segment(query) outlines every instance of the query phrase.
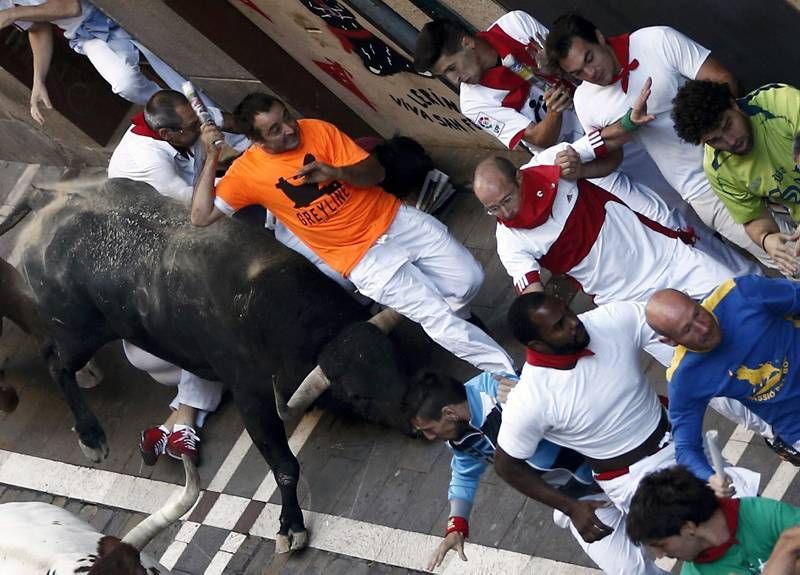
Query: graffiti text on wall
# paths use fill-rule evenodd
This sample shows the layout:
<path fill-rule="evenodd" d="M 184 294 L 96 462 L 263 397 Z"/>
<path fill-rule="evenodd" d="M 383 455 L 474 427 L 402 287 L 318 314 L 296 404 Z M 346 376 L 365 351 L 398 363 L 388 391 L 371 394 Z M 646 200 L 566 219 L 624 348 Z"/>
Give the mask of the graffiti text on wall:
<path fill-rule="evenodd" d="M 399 107 L 414 115 L 427 121 L 450 129 L 469 133 L 480 130 L 469 120 L 460 114 L 457 104 L 446 97 L 437 94 L 431 89 L 411 88 L 402 96 L 397 96 L 390 94 L 392 101 Z M 449 114 L 456 113 L 455 117 L 438 113 L 442 109 Z"/>

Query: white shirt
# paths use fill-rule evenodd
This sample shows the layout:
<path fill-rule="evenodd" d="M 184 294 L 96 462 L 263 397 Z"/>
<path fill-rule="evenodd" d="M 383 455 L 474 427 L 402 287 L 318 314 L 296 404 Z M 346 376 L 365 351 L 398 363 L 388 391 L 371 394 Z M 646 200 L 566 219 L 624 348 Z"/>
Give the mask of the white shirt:
<path fill-rule="evenodd" d="M 649 27 L 630 33 L 629 60 L 638 59 L 639 67 L 630 71 L 627 95 L 622 89 L 620 81 L 606 87 L 584 82 L 578 88 L 574 97 L 575 108 L 583 128 L 588 131 L 609 125 L 618 120 L 634 103 L 648 77 L 652 78 L 652 91 L 648 101 L 648 112 L 656 115 L 656 120 L 634 132 L 634 139 L 641 144 L 652 158 L 667 181 L 686 201 L 691 201 L 711 191 L 703 170 L 703 148 L 684 142 L 676 134 L 671 116 L 672 100 L 681 86 L 689 79 L 693 79 L 711 52 L 674 29 L 667 27 Z"/>
<path fill-rule="evenodd" d="M 76 31 L 80 26 L 88 15 L 89 11 L 93 8 L 86 0 L 80 0 L 81 12 L 78 16 L 56 20 L 51 22 L 63 30 L 65 38 L 70 39 L 74 37 Z M 16 6 L 37 6 L 45 3 L 48 0 L 0 0 L 0 10 L 8 9 Z M 23 30 L 28 30 L 33 23 L 25 21 L 19 21 L 14 23 Z"/>
<path fill-rule="evenodd" d="M 526 102 L 519 111 L 501 104 L 509 90 L 491 88 L 478 84 L 460 83 L 460 106 L 462 114 L 478 126 L 496 137 L 507 146 L 519 141 L 520 135 L 531 123 L 535 124 L 541 121 L 547 113 L 541 108 L 544 101 L 544 86 L 533 82 Z M 496 27 L 510 37 L 525 45 L 536 42 L 537 36 L 546 37 L 549 30 L 524 11 L 513 11 L 504 15 L 490 26 L 490 30 Z M 559 141 L 574 141 L 582 136 L 583 132 L 574 111 L 568 110 L 563 113 Z"/>
<path fill-rule="evenodd" d="M 704 297 L 718 285 L 734 275 L 733 269 L 702 252 L 642 223 L 637 214 L 621 203 L 606 201 L 597 194 L 582 195 L 576 182 L 560 179 L 549 219 L 533 229 L 510 228 L 498 222 L 496 229 L 497 250 L 501 261 L 519 291 L 539 280 L 540 260 L 546 256 L 565 266 L 569 263 L 566 273 L 580 284 L 586 293 L 595 297 L 595 302 L 599 304 L 615 301 L 644 301 L 658 289 L 670 287 L 682 290 L 694 298 Z M 566 145 L 562 144 L 548 149 L 538 155 L 522 168 L 551 164 L 556 152 Z"/>
<path fill-rule="evenodd" d="M 640 349 L 655 336 L 644 320 L 644 303 L 619 302 L 602 306 L 579 316 L 590 337 L 589 348 L 595 355 L 580 358 L 573 369 L 562 370 L 525 364 L 518 383 L 509 394 L 498 439 L 499 446 L 512 457 L 522 459 L 530 458 L 543 438 L 595 459 L 609 459 L 626 453 L 642 444 L 655 430 L 660 422 L 662 409 L 658 396 L 643 374 L 640 362 Z"/>
<path fill-rule="evenodd" d="M 168 142 L 133 133 L 131 126 L 123 136 L 111 157 L 108 168 L 108 178 L 126 178 L 150 184 L 161 194 L 177 200 L 189 206 L 191 202 L 194 184 L 202 169 L 204 154 L 202 142 L 199 138 L 191 149 L 192 155 L 188 156 L 180 153 Z M 222 113 L 218 108 L 208 107 L 212 119 L 218 126 L 222 126 Z"/>

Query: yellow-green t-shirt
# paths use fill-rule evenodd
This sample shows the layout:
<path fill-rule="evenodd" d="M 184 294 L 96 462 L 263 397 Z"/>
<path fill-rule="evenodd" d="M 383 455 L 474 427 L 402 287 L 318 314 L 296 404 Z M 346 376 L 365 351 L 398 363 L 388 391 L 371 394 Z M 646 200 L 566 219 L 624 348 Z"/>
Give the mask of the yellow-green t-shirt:
<path fill-rule="evenodd" d="M 800 90 L 784 84 L 768 84 L 737 100 L 738 107 L 749 117 L 753 133 L 753 147 L 747 155 L 740 156 L 705 146 L 704 169 L 712 187 L 722 200 L 736 222 L 744 224 L 760 216 L 765 206 L 766 199 L 786 206 L 795 222 L 800 223 L 800 173 L 795 165 L 792 151 L 794 139 L 800 131 Z"/>

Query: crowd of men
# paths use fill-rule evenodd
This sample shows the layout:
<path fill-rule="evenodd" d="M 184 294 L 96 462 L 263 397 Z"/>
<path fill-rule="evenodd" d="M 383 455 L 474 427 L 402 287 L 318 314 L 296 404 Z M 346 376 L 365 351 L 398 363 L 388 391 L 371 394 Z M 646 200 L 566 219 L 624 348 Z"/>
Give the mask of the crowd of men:
<path fill-rule="evenodd" d="M 416 43 L 415 66 L 459 86 L 461 112 L 508 147 L 526 149 L 533 157 L 521 167 L 496 154 L 483 159 L 474 170 L 473 193 L 496 224 L 497 252 L 518 293 L 508 312 L 508 325 L 527 353 L 521 370 L 471 315 L 470 303 L 485 279 L 480 265 L 441 222 L 386 191 L 396 170 L 324 119 L 296 119 L 284 102 L 263 93 L 250 94 L 229 115 L 204 96 L 214 121 L 201 124 L 183 93 L 162 89 L 138 70 L 138 57 L 145 56 L 166 85 L 175 89 L 184 79 L 86 0 L 0 0 L 0 27 L 15 23 L 28 30 L 35 61 L 30 114 L 42 123 L 50 106 L 44 80 L 51 61 L 53 24 L 61 28 L 73 49 L 87 56 L 118 94 L 144 106 L 112 154 L 107 175 L 147 182 L 164 195 L 184 204 L 193 225 L 207 226 L 256 204 L 274 217 L 274 235 L 362 301 L 388 307 L 420 325 L 430 338 L 482 372 L 464 384 L 435 371 L 418 375 L 416 384 L 424 389 L 411 424 L 429 439 L 447 441 L 453 451 L 449 520 L 444 539 L 427 566 L 434 570 L 454 548 L 463 560 L 472 505 L 481 475 L 488 465 L 518 491 L 554 508 L 554 521 L 571 532 L 601 570 L 613 574 L 664 574 L 654 558 L 664 555 L 684 560 L 683 573 L 798 573 L 800 511 L 783 503 L 757 498 L 758 474 L 710 460 L 701 435 L 707 405 L 760 436 L 783 458 L 800 466 L 800 379 L 796 362 L 800 309 L 797 224 L 800 219 L 800 90 L 785 84 L 768 84 L 743 95 L 735 77 L 703 46 L 670 27 L 655 26 L 608 38 L 587 19 L 573 13 L 557 19 L 550 30 L 524 11 L 510 12 L 478 34 L 451 20 L 434 20 L 423 27 Z M 162 455 L 199 457 L 197 428 L 221 400 L 221 383 L 202 379 L 126 342 L 124 348 L 130 362 L 179 390 L 167 421 L 142 433 L 139 449 L 150 466 Z M 593 298 L 597 308 L 578 315 L 564 301 L 544 293 L 541 269 L 568 276 Z M 666 367 L 668 397 L 660 397 L 644 375 L 641 349 Z M 221 140 L 241 152 L 220 179 Z"/>

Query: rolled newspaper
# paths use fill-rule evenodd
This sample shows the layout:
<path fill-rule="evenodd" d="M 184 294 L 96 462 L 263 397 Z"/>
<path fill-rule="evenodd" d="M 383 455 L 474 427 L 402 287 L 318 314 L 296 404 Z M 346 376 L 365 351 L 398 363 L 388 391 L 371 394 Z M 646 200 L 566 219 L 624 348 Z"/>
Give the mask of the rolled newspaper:
<path fill-rule="evenodd" d="M 210 113 L 199 96 L 192 83 L 188 81 L 182 84 L 182 91 L 188 100 L 195 113 L 203 125 L 208 123 L 215 125 Z M 215 147 L 221 148 L 224 144 L 224 139 L 219 139 L 214 142 Z"/>

